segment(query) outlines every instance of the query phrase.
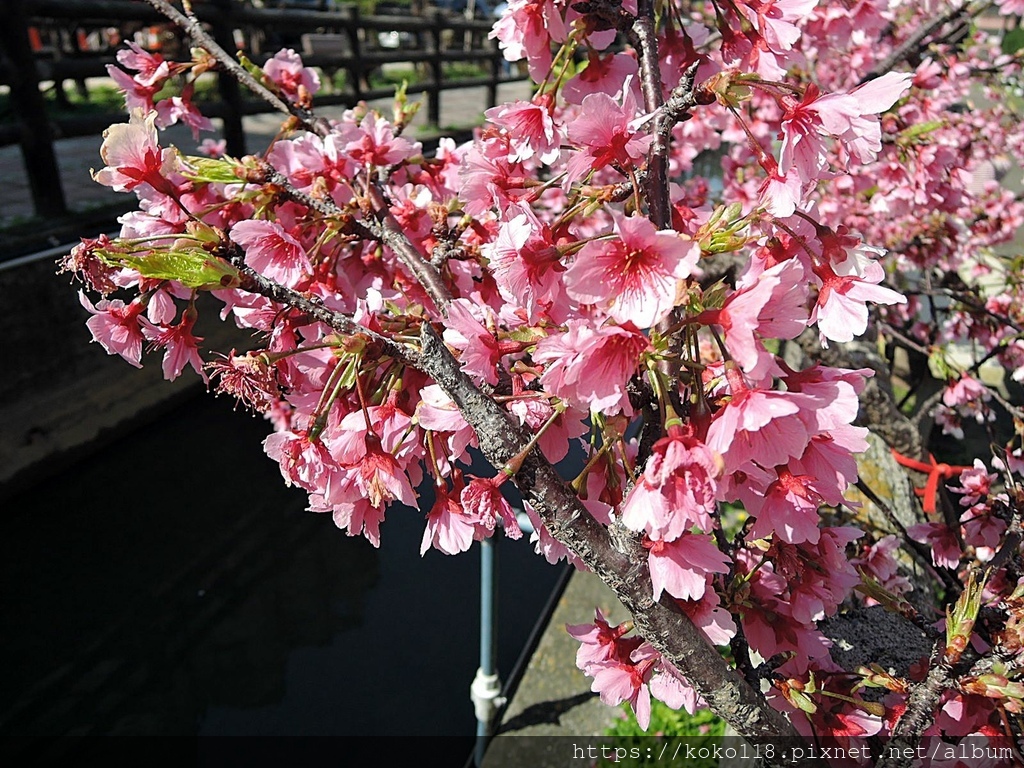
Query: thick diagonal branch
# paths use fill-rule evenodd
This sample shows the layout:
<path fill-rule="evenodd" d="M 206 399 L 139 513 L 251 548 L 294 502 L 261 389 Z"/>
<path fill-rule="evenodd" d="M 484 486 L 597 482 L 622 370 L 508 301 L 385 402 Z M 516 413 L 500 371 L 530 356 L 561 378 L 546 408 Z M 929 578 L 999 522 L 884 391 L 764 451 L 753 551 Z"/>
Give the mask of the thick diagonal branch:
<path fill-rule="evenodd" d="M 743 736 L 755 744 L 785 739 L 802 740 L 794 728 L 718 654 L 686 615 L 673 608 L 666 597 L 660 604 L 653 601 L 650 575 L 646 565 L 646 553 L 634 539 L 632 551 L 622 552 L 613 545 L 607 530 L 586 511 L 579 498 L 536 449 L 526 459 L 514 480 L 553 536 L 579 556 L 612 590 L 632 615 L 637 631 L 680 670 L 717 714 L 730 723 Z M 422 349 L 418 367 L 427 374 L 448 394 L 477 434 L 483 455 L 496 467 L 503 466 L 526 448 L 529 439 L 511 421 L 500 405 L 481 391 L 463 372 L 442 341 L 428 324 L 424 324 L 421 337 Z"/>
<path fill-rule="evenodd" d="M 309 130 L 321 136 L 326 136 L 330 131 L 330 127 L 326 121 L 315 116 L 311 110 L 285 101 L 254 77 L 226 51 L 221 47 L 203 27 L 201 22 L 195 17 L 181 12 L 166 0 L 144 0 L 163 14 L 187 34 L 199 46 L 216 59 L 225 70 L 240 83 L 282 113 L 296 118 Z"/>
<path fill-rule="evenodd" d="M 369 202 L 373 209 L 373 217 L 365 220 L 357 220 L 328 197 L 314 197 L 297 189 L 286 176 L 267 162 L 262 161 L 260 165 L 261 181 L 266 181 L 278 187 L 292 199 L 327 217 L 336 218 L 347 218 L 346 227 L 354 234 L 363 238 L 376 240 L 390 247 L 431 298 L 440 312 L 445 315 L 452 296 L 441 279 L 440 272 L 413 245 L 394 217 L 381 191 L 372 181 L 369 186 L 370 191 Z"/>
<path fill-rule="evenodd" d="M 348 336 L 363 336 L 378 346 L 383 354 L 415 367 L 419 362 L 419 355 L 417 351 L 369 329 L 342 313 L 332 310 L 316 300 L 270 280 L 244 264 L 240 250 L 231 257 L 240 275 L 239 289 L 264 296 L 282 305 L 301 311 L 312 319 L 323 323 L 335 331 Z"/>
<path fill-rule="evenodd" d="M 889 72 L 897 65 L 916 54 L 934 41 L 930 40 L 931 36 L 937 32 L 948 23 L 961 17 L 971 18 L 979 14 L 992 5 L 992 1 L 976 2 L 965 2 L 936 17 L 916 30 L 912 35 L 895 49 L 882 61 L 860 80 L 860 85 Z"/>
<path fill-rule="evenodd" d="M 427 260 L 411 242 L 395 218 L 381 190 L 375 183 L 371 182 L 369 186 L 369 198 L 374 211 L 374 219 L 366 222 L 365 226 L 382 242 L 390 247 L 409 270 L 435 303 L 436 307 L 443 315 L 447 315 L 447 308 L 453 298 L 445 285 L 437 268 Z"/>

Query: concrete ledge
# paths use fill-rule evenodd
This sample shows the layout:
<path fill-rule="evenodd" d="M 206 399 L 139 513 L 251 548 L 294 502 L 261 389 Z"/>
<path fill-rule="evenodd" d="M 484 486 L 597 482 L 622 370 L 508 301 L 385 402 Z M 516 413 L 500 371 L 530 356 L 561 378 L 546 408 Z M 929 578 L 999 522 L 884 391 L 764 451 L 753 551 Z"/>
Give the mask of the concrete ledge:
<path fill-rule="evenodd" d="M 628 613 L 599 578 L 593 574 L 577 572 L 572 577 L 559 602 L 487 751 L 482 768 L 507 768 L 564 766 L 566 761 L 564 740 L 540 737 L 599 736 L 618 718 L 618 709 L 606 706 L 590 688 L 590 681 L 574 664 L 579 644 L 566 632 L 565 625 L 593 622 L 595 607 L 600 607 L 613 624 L 629 619 Z"/>

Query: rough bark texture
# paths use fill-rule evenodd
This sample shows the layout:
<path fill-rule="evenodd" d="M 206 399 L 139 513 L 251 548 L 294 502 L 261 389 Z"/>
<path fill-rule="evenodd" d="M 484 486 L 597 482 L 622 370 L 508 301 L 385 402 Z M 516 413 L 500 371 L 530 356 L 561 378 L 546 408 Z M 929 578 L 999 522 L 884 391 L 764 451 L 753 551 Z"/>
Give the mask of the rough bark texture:
<path fill-rule="evenodd" d="M 638 14 L 632 29 L 637 43 L 640 60 L 641 83 L 646 111 L 652 113 L 661 108 L 664 102 L 662 90 L 653 4 L 653 0 L 638 0 Z M 649 216 L 657 229 L 664 229 L 670 224 L 670 204 L 668 194 L 668 158 L 667 147 L 660 150 L 656 146 L 648 161 L 645 187 Z"/>
<path fill-rule="evenodd" d="M 907 707 L 894 732 L 892 740 L 887 744 L 884 756 L 878 763 L 879 768 L 910 768 L 917 762 L 910 755 L 920 742 L 923 733 L 933 720 L 935 710 L 942 693 L 952 685 L 951 669 L 942 661 L 940 652 L 933 655 L 931 667 L 926 678 L 915 686 L 907 702 Z"/>
<path fill-rule="evenodd" d="M 781 738 L 803 740 L 790 723 L 776 711 L 709 645 L 687 616 L 661 603 L 654 603 L 645 554 L 637 539 L 632 539 L 632 552 L 615 549 L 607 530 L 591 517 L 572 490 L 536 450 L 528 456 L 514 479 L 525 497 L 534 506 L 552 535 L 578 555 L 613 591 L 633 617 L 637 631 L 678 668 L 715 711 L 752 743 L 776 741 Z M 511 421 L 501 406 L 479 390 L 460 368 L 432 327 L 423 325 L 420 368 L 434 379 L 455 403 L 477 433 L 482 452 L 495 467 L 502 467 L 526 447 L 529 439 Z"/>

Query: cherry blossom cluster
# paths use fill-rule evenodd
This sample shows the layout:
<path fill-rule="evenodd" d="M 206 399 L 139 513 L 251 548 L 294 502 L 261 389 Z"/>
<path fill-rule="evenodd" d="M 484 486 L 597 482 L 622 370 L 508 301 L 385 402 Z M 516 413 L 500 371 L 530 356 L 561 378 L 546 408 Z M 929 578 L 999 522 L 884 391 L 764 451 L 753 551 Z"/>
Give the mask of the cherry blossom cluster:
<path fill-rule="evenodd" d="M 882 604 L 935 635 L 958 678 L 936 693 L 929 734 L 1003 734 L 1002 712 L 1019 710 L 1021 698 L 1013 673 L 1020 648 L 1021 447 L 1011 441 L 991 475 L 981 460 L 956 469 L 926 454 L 896 457 L 922 480 L 920 523 L 883 531 L 866 523 L 852 493 L 861 482 L 856 457 L 870 447 L 860 396 L 886 372 L 865 363 L 825 364 L 858 339 L 915 357 L 939 379 L 939 394 L 924 409 L 946 433 L 964 437 L 963 427 L 994 430 L 997 416 L 1021 414 L 983 369 L 1024 381 L 1021 261 L 998 255 L 1024 221 L 1024 205 L 995 178 L 1024 153 L 1024 122 L 998 96 L 998 77 L 1019 72 L 1021 59 L 976 32 L 954 45 L 940 36 L 906 47 L 942 3 L 739 0 L 723 3 L 514 0 L 492 31 L 507 60 L 523 61 L 536 85 L 532 99 L 494 106 L 470 143 L 442 139 L 432 158 L 404 132 L 413 110 L 398 97 L 393 120 L 362 104 L 329 121 L 308 118 L 320 78 L 292 51 L 280 52 L 256 71 L 261 87 L 293 108 L 285 128 L 261 157 L 192 156 L 162 144 L 158 129 L 182 119 L 197 131 L 208 127 L 188 95 L 159 98 L 168 79 L 221 67 L 216 55 L 197 47 L 192 62 L 172 64 L 133 46 L 110 71 L 125 91 L 130 120 L 106 133 L 96 182 L 137 196 L 140 210 L 123 216 L 120 237 L 83 240 L 63 264 L 103 299 L 82 298 L 94 340 L 137 367 L 145 350 L 160 351 L 168 380 L 190 367 L 212 387 L 266 418 L 273 429 L 263 445 L 287 482 L 307 492 L 309 509 L 379 546 L 386 514 L 424 517 L 422 547 L 454 555 L 501 530 L 512 540 L 524 536 L 508 493 L 531 455 L 576 468 L 564 481 L 591 530 L 625 541 L 650 603 L 668 606 L 727 654 L 757 696 L 788 716 L 797 732 L 833 738 L 905 738 L 912 690 L 930 680 L 928 660 L 917 671 L 839 668 L 821 621 L 858 606 Z M 581 645 L 577 660 L 606 704 L 628 702 L 646 729 L 653 697 L 691 711 L 710 699 L 658 645 L 597 613 L 594 624 L 568 628 Z M 220 303 L 220 314 L 259 339 L 254 347 L 203 355 L 196 332 L 205 292 Z M 493 451 L 500 439 L 467 403 L 468 390 L 498 405 L 504 429 L 529 441 L 485 477 L 471 473 L 472 450 Z M 537 551 L 597 571 L 584 547 L 572 547 L 539 494 L 525 503 Z M 948 593 L 947 619 L 907 602 L 921 567 Z M 425 363 L 430 335 L 439 336 L 452 370 L 440 377 Z M 709 158 L 722 172 L 702 176 Z"/>

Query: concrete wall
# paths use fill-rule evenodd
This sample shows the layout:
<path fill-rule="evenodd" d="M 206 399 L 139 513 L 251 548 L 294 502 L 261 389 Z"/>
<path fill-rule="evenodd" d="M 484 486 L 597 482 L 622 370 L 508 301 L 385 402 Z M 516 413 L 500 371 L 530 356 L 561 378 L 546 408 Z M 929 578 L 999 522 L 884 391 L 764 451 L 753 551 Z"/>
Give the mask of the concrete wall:
<path fill-rule="evenodd" d="M 201 391 L 201 381 L 189 370 L 174 382 L 164 381 L 160 367 L 161 354 L 146 355 L 143 369 L 136 369 L 117 356 L 108 356 L 100 345 L 90 342 L 91 336 L 84 324 L 89 315 L 79 303 L 77 288 L 68 274 L 56 274 L 55 257 L 0 267 L 0 302 L 4 327 L 0 340 L 0 499 L 39 480 L 59 474 L 62 467 L 86 450 L 95 450 L 146 418 L 154 418 L 180 399 Z M 248 336 L 231 325 L 218 322 L 211 310 L 197 331 L 217 348 L 246 345 Z"/>

